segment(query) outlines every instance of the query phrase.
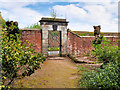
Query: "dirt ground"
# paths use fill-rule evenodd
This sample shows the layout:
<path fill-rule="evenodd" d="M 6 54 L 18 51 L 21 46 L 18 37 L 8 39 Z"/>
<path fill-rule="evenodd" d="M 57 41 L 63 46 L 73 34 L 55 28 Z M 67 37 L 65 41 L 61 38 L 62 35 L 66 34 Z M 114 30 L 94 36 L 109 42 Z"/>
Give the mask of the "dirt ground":
<path fill-rule="evenodd" d="M 54 60 L 47 60 L 41 65 L 41 69 L 36 70 L 31 76 L 25 77 L 22 79 L 16 80 L 12 86 L 12 87 L 17 88 L 77 88 L 78 81 L 80 77 L 80 73 L 82 72 L 78 72 L 78 70 L 75 63 L 74 63 L 67 57 L 63 58 L 65 59 L 56 60 L 52 59 Z"/>

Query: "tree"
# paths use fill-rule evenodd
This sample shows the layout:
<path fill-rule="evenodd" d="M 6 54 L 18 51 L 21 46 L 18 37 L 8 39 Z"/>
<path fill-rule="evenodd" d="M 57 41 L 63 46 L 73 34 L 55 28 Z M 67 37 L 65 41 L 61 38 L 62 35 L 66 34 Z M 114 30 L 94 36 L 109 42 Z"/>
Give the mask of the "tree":
<path fill-rule="evenodd" d="M 9 33 L 9 36 L 8 34 L 8 30 L 9 32 L 11 28 L 9 25 L 7 31 L 3 30 L 2 37 L 2 59 L 0 59 L 2 63 L 2 88 L 8 88 L 8 84 L 9 86 L 14 80 L 16 78 L 20 76 L 25 77 L 25 76 L 29 76 L 36 70 L 39 68 L 40 68 L 40 62 L 42 62 L 46 59 L 45 58 L 42 54 L 34 52 L 34 50 L 30 48 L 34 45 L 33 44 L 29 44 L 28 48 L 27 46 L 26 48 L 25 45 L 21 45 L 21 42 L 19 38 L 19 34 L 17 33 Z M 13 26 L 12 25 L 12 30 L 17 28 L 12 24 Z M 28 40 L 27 42 L 29 43 Z"/>
<path fill-rule="evenodd" d="M 53 8 L 52 10 L 51 8 L 51 18 L 52 16 L 55 20 L 56 17 L 56 13 Z"/>

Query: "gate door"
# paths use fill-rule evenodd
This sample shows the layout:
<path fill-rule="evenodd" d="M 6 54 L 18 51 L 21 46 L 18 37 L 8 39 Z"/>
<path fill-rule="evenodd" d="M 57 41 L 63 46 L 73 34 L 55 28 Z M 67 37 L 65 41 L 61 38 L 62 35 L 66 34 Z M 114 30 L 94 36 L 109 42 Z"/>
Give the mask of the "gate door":
<path fill-rule="evenodd" d="M 48 31 L 48 56 L 60 56 L 61 52 L 61 31 Z"/>

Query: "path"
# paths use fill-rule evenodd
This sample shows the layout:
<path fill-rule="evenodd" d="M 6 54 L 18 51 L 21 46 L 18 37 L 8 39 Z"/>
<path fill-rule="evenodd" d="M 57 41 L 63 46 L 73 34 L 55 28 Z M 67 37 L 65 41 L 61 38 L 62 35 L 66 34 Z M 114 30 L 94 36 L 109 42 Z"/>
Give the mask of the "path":
<path fill-rule="evenodd" d="M 52 59 L 47 60 L 43 63 L 45 64 L 42 64 L 41 69 L 35 71 L 35 73 L 28 77 L 26 77 L 22 79 L 17 81 L 15 85 L 14 83 L 14 87 L 20 88 L 24 87 L 22 88 L 76 88 L 77 86 L 78 80 L 80 76 L 78 78 L 78 74 L 77 70 L 78 71 L 75 63 L 73 63 L 70 59 L 66 57 L 64 59 L 63 56 L 61 60 L 61 58 L 56 59 L 58 60 Z"/>

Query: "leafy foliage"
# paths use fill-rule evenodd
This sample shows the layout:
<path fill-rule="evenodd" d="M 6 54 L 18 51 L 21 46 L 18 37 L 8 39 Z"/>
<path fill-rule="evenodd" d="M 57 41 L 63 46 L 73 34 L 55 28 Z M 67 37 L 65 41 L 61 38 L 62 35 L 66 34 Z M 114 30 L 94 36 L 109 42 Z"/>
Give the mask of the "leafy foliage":
<path fill-rule="evenodd" d="M 49 33 L 51 36 L 55 36 L 60 34 L 60 32 L 58 31 L 49 31 Z"/>
<path fill-rule="evenodd" d="M 24 77 L 25 76 L 29 76 L 36 70 L 39 68 L 40 68 L 40 62 L 43 62 L 45 59 L 42 54 L 34 52 L 34 50 L 30 48 L 34 45 L 31 44 L 30 43 L 28 47 L 25 47 L 25 45 L 21 45 L 21 42 L 19 38 L 19 34 L 15 33 L 16 34 L 9 34 L 9 36 L 6 34 L 8 34 L 7 32 L 9 31 L 4 31 L 3 29 L 2 40 L 2 83 L 3 87 L 6 87 L 11 84 L 14 80 L 16 78 L 20 76 Z M 14 27 L 13 29 L 15 29 Z"/>
<path fill-rule="evenodd" d="M 97 45 L 93 44 L 94 48 L 95 46 L 95 51 L 94 49 L 92 53 L 96 58 L 97 56 L 98 60 L 104 62 L 101 66 L 100 68 L 87 72 L 83 73 L 83 77 L 81 78 L 79 82 L 80 82 L 80 87 L 95 88 L 106 88 L 119 89 L 120 87 L 120 77 L 119 79 L 120 75 L 120 52 L 118 50 L 118 46 L 112 46 L 115 44 L 111 44 L 110 41 L 105 38 L 104 37 L 102 43 Z"/>
<path fill-rule="evenodd" d="M 11 37 L 12 38 L 16 40 L 17 38 L 16 34 L 18 34 L 19 36 L 20 32 L 20 31 L 18 27 L 18 22 L 8 21 L 7 20 L 5 27 L 6 25 L 7 30 L 6 31 L 7 35 L 9 38 L 10 39 L 10 36 L 12 33 L 13 37 Z"/>
<path fill-rule="evenodd" d="M 52 16 L 55 20 L 56 17 L 56 13 L 53 8 L 52 10 L 51 8 L 51 18 Z"/>
<path fill-rule="evenodd" d="M 5 21 L 2 17 L 2 16 L 0 11 L 0 28 L 4 28 L 5 26 Z"/>
<path fill-rule="evenodd" d="M 92 41 L 92 42 L 94 45 L 94 46 L 98 45 L 99 43 L 100 45 L 103 39 L 103 36 L 100 36 L 99 38 Z M 97 47 L 95 47 L 95 48 L 96 48 Z"/>
<path fill-rule="evenodd" d="M 51 51 L 59 51 L 59 47 L 49 47 L 48 50 Z"/>
<path fill-rule="evenodd" d="M 115 62 L 116 60 L 118 60 L 118 55 L 119 53 L 118 53 L 119 51 L 118 51 L 118 46 L 115 46 L 117 43 L 110 43 L 111 41 L 109 41 L 108 39 L 105 38 L 103 38 L 103 40 L 101 44 L 97 44 L 97 45 L 96 44 L 93 44 L 94 47 L 95 47 L 95 50 L 93 50 L 92 54 L 94 56 L 97 57 L 100 62 L 109 62 L 109 61 L 112 61 L 113 62 L 114 61 Z M 113 46 L 114 45 L 114 46 Z"/>
<path fill-rule="evenodd" d="M 120 62 L 118 63 L 111 63 L 113 62 L 109 63 L 105 66 L 104 65 L 104 69 L 99 69 L 101 68 L 96 69 L 96 71 L 92 70 L 94 71 L 86 72 L 84 73 L 82 78 L 80 80 L 81 84 L 80 82 L 80 87 L 95 88 L 116 88 L 116 89 L 120 88 L 120 81 L 119 83 L 120 79 L 119 76 L 120 78 L 120 73 L 118 72 L 120 72 L 119 68 L 120 70 L 119 65 L 120 67 Z"/>
<path fill-rule="evenodd" d="M 34 24 L 33 24 L 30 26 L 25 27 L 25 28 L 30 29 L 40 29 L 40 24 L 36 23 Z"/>

